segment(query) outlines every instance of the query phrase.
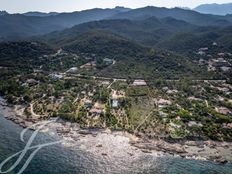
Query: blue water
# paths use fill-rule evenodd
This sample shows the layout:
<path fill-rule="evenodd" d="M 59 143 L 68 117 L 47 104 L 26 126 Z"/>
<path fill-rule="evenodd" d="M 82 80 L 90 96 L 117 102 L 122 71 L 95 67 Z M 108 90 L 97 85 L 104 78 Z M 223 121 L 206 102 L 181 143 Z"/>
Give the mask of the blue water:
<path fill-rule="evenodd" d="M 125 159 L 120 159 L 110 160 L 106 157 L 99 158 L 88 153 L 77 149 L 73 150 L 59 145 L 53 145 L 40 150 L 33 159 L 23 174 L 85 174 L 112 174 L 110 173 L 130 174 L 138 173 L 145 174 L 232 174 L 232 165 L 230 164 L 222 165 L 211 162 L 192 160 L 170 157 L 163 157 L 157 158 L 148 154 L 144 154 L 141 158 L 135 161 L 129 161 Z M 20 139 L 19 135 L 22 130 L 22 128 L 12 122 L 5 119 L 0 112 L 0 163 L 9 156 L 23 149 L 25 145 Z M 54 138 L 42 133 L 36 138 L 35 144 L 54 141 Z M 25 161 L 22 161 L 19 167 L 9 174 L 16 174 L 19 169 Z M 27 135 L 30 136 L 30 131 Z"/>

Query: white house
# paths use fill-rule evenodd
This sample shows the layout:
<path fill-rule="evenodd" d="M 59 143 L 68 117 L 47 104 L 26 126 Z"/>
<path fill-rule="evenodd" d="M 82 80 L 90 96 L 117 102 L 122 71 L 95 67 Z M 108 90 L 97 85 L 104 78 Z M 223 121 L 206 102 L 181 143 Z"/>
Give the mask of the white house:
<path fill-rule="evenodd" d="M 135 86 L 146 86 L 148 84 L 143 80 L 135 80 L 132 85 Z"/>

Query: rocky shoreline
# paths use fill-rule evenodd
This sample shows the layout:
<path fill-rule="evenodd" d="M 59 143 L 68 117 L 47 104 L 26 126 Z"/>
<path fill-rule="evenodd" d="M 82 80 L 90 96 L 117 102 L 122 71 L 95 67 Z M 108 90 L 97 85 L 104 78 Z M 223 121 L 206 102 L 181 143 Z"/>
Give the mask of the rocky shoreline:
<path fill-rule="evenodd" d="M 78 123 L 74 123 L 68 122 L 59 119 L 54 121 L 46 127 L 43 131 L 48 133 L 52 135 L 56 135 L 64 139 L 63 145 L 70 147 L 74 147 L 78 144 L 78 147 L 98 155 L 105 156 L 126 157 L 134 158 L 142 154 L 149 154 L 158 156 L 169 155 L 176 156 L 188 159 L 205 160 L 213 161 L 219 163 L 224 164 L 228 162 L 232 162 L 232 143 L 227 142 L 203 141 L 187 141 L 183 143 L 170 143 L 163 140 L 157 140 L 143 139 L 128 133 L 127 132 L 98 129 L 81 129 Z M 31 127 L 35 123 L 41 122 L 42 123 L 47 121 L 28 119 L 23 114 L 23 112 L 20 112 L 20 107 L 15 110 L 10 107 L 6 104 L 2 98 L 0 98 L 0 109 L 6 119 L 10 120 L 23 127 Z"/>

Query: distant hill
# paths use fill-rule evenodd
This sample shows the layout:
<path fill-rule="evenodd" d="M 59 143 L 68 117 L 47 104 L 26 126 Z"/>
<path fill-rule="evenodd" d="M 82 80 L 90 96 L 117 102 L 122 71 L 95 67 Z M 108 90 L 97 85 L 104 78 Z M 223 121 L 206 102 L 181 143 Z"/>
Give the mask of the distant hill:
<path fill-rule="evenodd" d="M 96 9 L 86 10 L 78 12 L 66 13 L 61 13 L 57 15 L 47 16 L 43 17 L 33 16 L 28 16 L 21 14 L 16 14 L 6 15 L 0 16 L 0 40 L 13 39 L 19 39 L 28 37 L 36 35 L 45 34 L 54 31 L 61 30 L 83 23 L 91 21 L 99 20 L 111 17 L 111 16 L 121 12 L 127 11 L 128 10 L 121 7 L 119 8 L 109 9 Z"/>
<path fill-rule="evenodd" d="M 198 6 L 195 8 L 194 9 L 195 11 L 206 14 L 222 15 L 232 14 L 232 3 L 223 4 L 219 4 L 213 3 L 215 4 L 205 4 Z"/>
<path fill-rule="evenodd" d="M 210 15 L 206 14 L 202 14 L 191 10 L 187 10 L 179 8 L 174 8 L 170 9 L 166 8 L 160 8 L 151 6 L 147 6 L 149 7 L 140 8 L 128 11 L 128 12 L 121 13 L 116 15 L 111 18 L 114 19 L 122 19 L 122 18 L 126 19 L 137 20 L 141 20 L 145 19 L 149 17 L 153 17 L 161 18 L 170 17 L 174 18 L 178 20 L 182 20 L 189 23 L 196 25 L 204 26 L 213 25 L 230 25 L 232 21 L 232 20 L 229 19 L 221 16 Z"/>
<path fill-rule="evenodd" d="M 28 13 L 23 13 L 23 15 L 28 16 L 34 16 L 41 17 L 54 16 L 60 14 L 56 12 L 42 13 L 44 12 L 26 12 Z"/>
<path fill-rule="evenodd" d="M 0 16 L 8 14 L 6 11 L 0 11 Z"/>

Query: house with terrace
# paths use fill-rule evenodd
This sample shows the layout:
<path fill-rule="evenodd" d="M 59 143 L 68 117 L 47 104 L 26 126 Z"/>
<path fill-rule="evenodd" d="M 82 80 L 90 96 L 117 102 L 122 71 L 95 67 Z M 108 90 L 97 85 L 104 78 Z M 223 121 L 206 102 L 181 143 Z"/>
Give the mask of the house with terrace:
<path fill-rule="evenodd" d="M 120 107 L 120 105 L 125 97 L 125 92 L 124 91 L 120 91 L 112 90 L 110 99 L 112 108 L 116 108 L 115 109 Z"/>

